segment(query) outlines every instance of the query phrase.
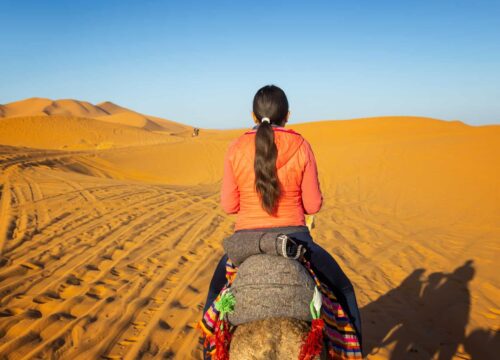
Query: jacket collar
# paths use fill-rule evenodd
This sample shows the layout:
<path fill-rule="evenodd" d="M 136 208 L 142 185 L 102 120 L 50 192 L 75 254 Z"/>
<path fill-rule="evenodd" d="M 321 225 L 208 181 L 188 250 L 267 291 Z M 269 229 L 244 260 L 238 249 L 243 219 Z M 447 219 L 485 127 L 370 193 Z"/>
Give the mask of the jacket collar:
<path fill-rule="evenodd" d="M 277 124 L 272 124 L 270 125 L 274 128 L 278 128 L 283 129 L 284 127 L 276 125 Z M 251 130 L 256 130 L 259 126 L 261 124 L 257 124 L 251 128 L 253 129 Z"/>
<path fill-rule="evenodd" d="M 271 124 L 272 127 L 274 131 L 284 132 L 293 134 L 300 135 L 300 134 L 293 130 L 294 129 L 282 127 L 274 124 Z M 244 134 L 255 134 L 259 126 L 259 124 L 253 126 L 251 130 L 246 131 Z"/>

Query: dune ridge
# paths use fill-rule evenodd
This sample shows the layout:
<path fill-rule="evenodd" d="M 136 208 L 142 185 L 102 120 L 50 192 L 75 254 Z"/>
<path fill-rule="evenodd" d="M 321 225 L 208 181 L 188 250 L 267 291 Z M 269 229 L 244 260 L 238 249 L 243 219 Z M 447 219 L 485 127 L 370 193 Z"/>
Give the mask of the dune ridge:
<path fill-rule="evenodd" d="M 223 158 L 229 143 L 246 129 L 201 131 L 199 137 L 167 134 L 121 123 L 71 115 L 30 115 L 19 107 L 20 116 L 0 118 L 0 353 L 10 358 L 202 359 L 195 324 L 199 317 L 212 272 L 222 253 L 221 240 L 232 232 L 235 220 L 220 209 L 219 195 Z M 306 136 L 317 158 L 324 205 L 316 216 L 312 237 L 334 255 L 355 286 L 363 318 L 364 344 L 368 359 L 428 359 L 433 358 L 494 359 L 499 351 L 498 304 L 500 293 L 496 257 L 500 249 L 500 187 L 500 125 L 473 127 L 462 123 L 415 117 L 386 117 L 341 121 L 325 121 L 287 125 Z M 112 103 L 98 105 L 109 117 L 123 112 Z M 44 101 L 33 101 L 32 110 L 47 109 Z M 111 139 L 115 145 L 107 148 L 98 145 Z M 82 137 L 88 145 L 77 146 Z"/>

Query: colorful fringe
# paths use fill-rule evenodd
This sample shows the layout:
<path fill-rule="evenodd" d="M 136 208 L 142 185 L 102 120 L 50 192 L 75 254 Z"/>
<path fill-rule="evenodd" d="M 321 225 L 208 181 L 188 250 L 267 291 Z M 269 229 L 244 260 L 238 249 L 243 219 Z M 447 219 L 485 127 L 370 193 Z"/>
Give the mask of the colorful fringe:
<path fill-rule="evenodd" d="M 358 360 L 362 359 L 362 354 L 359 342 L 354 328 L 349 319 L 331 290 L 325 284 L 321 283 L 315 274 L 307 260 L 302 259 L 300 263 L 308 270 L 323 296 L 323 300 L 320 317 L 324 322 L 324 340 L 327 347 L 328 358 L 336 360 Z M 228 259 L 226 263 L 226 276 L 227 282 L 215 300 L 205 313 L 202 319 L 197 326 L 202 332 L 203 347 L 206 351 L 207 355 L 214 356 L 216 352 L 216 341 L 215 330 L 219 317 L 219 312 L 215 309 L 215 304 L 220 298 L 222 293 L 226 288 L 230 287 L 237 273 L 237 267 Z"/>

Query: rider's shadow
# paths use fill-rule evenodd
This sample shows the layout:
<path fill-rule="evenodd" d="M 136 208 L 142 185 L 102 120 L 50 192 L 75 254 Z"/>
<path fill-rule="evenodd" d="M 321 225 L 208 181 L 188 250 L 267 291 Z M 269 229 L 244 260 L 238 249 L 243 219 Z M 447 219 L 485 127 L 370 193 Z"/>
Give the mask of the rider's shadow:
<path fill-rule="evenodd" d="M 473 279 L 475 272 L 472 259 L 467 261 L 450 273 L 436 272 L 429 275 L 424 279 L 424 269 L 418 269 L 414 271 L 396 288 L 391 290 L 374 301 L 361 309 L 363 323 L 364 343 L 364 354 L 369 357 L 381 348 L 393 343 L 395 344 L 389 359 L 430 359 L 436 357 L 441 360 L 451 360 L 461 344 L 467 349 L 468 342 L 465 336 L 465 329 L 469 320 L 470 308 L 470 299 L 469 282 Z"/>

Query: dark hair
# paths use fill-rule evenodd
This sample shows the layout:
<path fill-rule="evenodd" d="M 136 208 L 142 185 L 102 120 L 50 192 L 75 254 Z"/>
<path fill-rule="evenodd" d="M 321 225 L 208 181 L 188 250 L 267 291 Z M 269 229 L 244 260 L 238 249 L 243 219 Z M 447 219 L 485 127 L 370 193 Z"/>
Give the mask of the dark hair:
<path fill-rule="evenodd" d="M 261 204 L 264 210 L 271 215 L 275 214 L 278 201 L 281 194 L 280 184 L 277 174 L 276 162 L 278 153 L 276 145 L 274 141 L 274 132 L 270 124 L 281 125 L 287 116 L 289 109 L 287 97 L 282 89 L 273 85 L 267 85 L 258 90 L 253 101 L 253 111 L 260 123 L 259 123 L 255 138 L 255 159 L 254 163 L 255 179 L 255 190 L 259 195 L 261 200 Z M 269 122 L 266 121 L 262 122 L 262 118 L 269 118 Z"/>

